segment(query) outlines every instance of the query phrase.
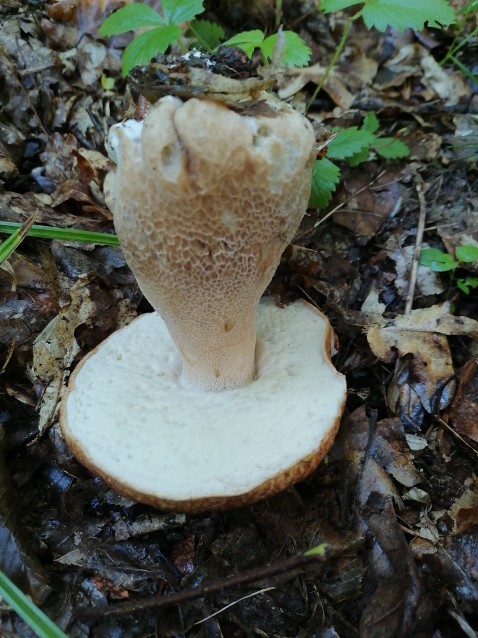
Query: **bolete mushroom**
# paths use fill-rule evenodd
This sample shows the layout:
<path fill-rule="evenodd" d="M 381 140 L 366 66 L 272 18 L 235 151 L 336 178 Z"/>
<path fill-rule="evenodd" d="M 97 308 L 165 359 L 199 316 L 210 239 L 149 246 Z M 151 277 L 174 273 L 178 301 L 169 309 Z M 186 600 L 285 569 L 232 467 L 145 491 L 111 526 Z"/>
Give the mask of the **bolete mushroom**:
<path fill-rule="evenodd" d="M 255 113 L 242 112 L 213 100 L 164 97 L 151 107 L 143 122 L 129 120 L 112 128 L 109 139 L 118 161 L 115 183 L 114 223 L 127 260 L 141 288 L 157 312 L 143 315 L 102 343 L 75 370 L 61 408 L 61 425 L 65 438 L 79 460 L 122 493 L 157 507 L 190 511 L 224 508 L 249 503 L 283 489 L 310 474 L 328 450 L 337 430 L 345 398 L 345 381 L 330 362 L 333 334 L 327 319 L 311 305 L 301 301 L 280 309 L 271 299 L 258 303 L 279 262 L 281 253 L 294 236 L 308 203 L 315 146 L 314 132 L 307 119 L 285 104 L 265 93 Z"/>

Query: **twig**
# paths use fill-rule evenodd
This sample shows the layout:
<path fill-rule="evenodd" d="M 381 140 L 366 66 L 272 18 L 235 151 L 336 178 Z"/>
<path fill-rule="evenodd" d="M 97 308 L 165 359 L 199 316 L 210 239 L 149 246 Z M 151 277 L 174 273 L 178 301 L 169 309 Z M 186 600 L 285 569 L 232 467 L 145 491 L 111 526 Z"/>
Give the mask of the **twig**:
<path fill-rule="evenodd" d="M 416 284 L 418 266 L 423 238 L 426 216 L 426 204 L 423 189 L 423 182 L 420 176 L 418 174 L 416 187 L 419 203 L 419 216 L 416 239 L 414 250 L 410 276 L 410 282 L 404 314 L 409 315 L 412 308 Z"/>
<path fill-rule="evenodd" d="M 193 589 L 164 595 L 154 596 L 147 599 L 115 604 L 114 606 L 95 608 L 80 607 L 75 611 L 79 619 L 89 619 L 102 618 L 108 616 L 119 616 L 137 613 L 152 609 L 162 608 L 190 601 L 222 591 L 231 589 L 251 583 L 263 580 L 282 573 L 288 572 L 312 563 L 326 560 L 319 554 L 306 553 L 295 555 L 289 558 L 283 559 L 264 567 L 250 569 L 225 578 L 220 578 L 210 583 L 206 583 Z"/>
<path fill-rule="evenodd" d="M 342 202 L 336 206 L 323 217 L 316 221 L 313 227 L 304 232 L 303 234 L 296 238 L 296 242 L 306 237 L 317 228 L 333 215 L 341 209 L 347 204 L 354 198 L 374 185 L 386 172 L 386 170 L 383 170 L 367 184 L 354 192 Z"/>

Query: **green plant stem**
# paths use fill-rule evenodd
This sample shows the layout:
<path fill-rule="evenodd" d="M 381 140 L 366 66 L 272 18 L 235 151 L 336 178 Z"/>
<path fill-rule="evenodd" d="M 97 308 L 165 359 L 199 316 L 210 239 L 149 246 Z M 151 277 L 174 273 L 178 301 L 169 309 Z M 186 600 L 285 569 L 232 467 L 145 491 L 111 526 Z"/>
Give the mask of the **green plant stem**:
<path fill-rule="evenodd" d="M 455 65 L 472 83 L 477 84 L 478 82 L 478 76 L 474 75 L 464 64 L 453 55 L 450 58 Z"/>
<path fill-rule="evenodd" d="M 450 59 L 456 56 L 456 53 L 469 43 L 470 40 L 478 34 L 478 26 L 469 34 L 458 44 L 455 43 L 459 40 L 457 35 L 449 48 L 447 53 L 444 58 L 440 60 L 440 65 L 442 66 Z"/>
<path fill-rule="evenodd" d="M 337 60 L 344 48 L 348 35 L 349 31 L 354 20 L 359 16 L 361 12 L 348 18 L 344 28 L 343 34 L 339 44 L 335 51 L 333 56 L 321 80 L 314 91 L 314 92 L 307 105 L 306 109 L 306 113 L 308 112 L 314 101 L 327 80 Z"/>
<path fill-rule="evenodd" d="M 194 28 L 192 24 L 193 23 L 190 23 L 188 28 L 193 34 L 208 53 L 211 53 L 212 51 L 211 49 L 203 39 Z"/>
<path fill-rule="evenodd" d="M 82 243 L 90 243 L 114 246 L 119 246 L 119 241 L 116 235 L 112 234 L 74 229 L 59 228 L 40 225 L 33 225 L 28 232 L 28 236 L 45 239 L 67 241 L 74 241 Z M 0 233 L 13 235 L 22 225 L 14 222 L 0 222 Z"/>
<path fill-rule="evenodd" d="M 278 29 L 282 21 L 282 0 L 276 0 L 275 15 L 275 26 L 276 30 Z"/>

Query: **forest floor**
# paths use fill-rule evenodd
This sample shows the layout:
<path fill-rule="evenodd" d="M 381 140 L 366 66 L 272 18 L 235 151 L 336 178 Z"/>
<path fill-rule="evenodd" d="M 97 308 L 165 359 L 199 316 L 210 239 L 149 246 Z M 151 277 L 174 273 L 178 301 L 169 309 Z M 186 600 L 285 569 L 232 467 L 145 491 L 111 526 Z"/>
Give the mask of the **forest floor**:
<path fill-rule="evenodd" d="M 119 495 L 80 465 L 65 445 L 58 427 L 58 403 L 70 371 L 101 341 L 138 314 L 150 310 L 118 248 L 27 237 L 0 269 L 0 304 L 2 460 L 0 467 L 0 566 L 69 636 L 106 638 L 135 636 L 352 638 L 477 636 L 478 624 L 478 289 L 473 287 L 478 268 L 477 260 L 443 275 L 417 263 L 422 248 L 436 247 L 453 257 L 458 246 L 478 246 L 478 90 L 456 66 L 439 64 L 453 42 L 453 33 L 445 30 L 400 33 L 369 31 L 357 21 L 333 73 L 308 112 L 314 122 L 330 127 L 360 126 L 368 112 L 377 114 L 381 134 L 398 138 L 411 148 L 408 158 L 388 160 L 373 152 L 359 166 L 342 165 L 342 180 L 326 210 L 309 210 L 268 291 L 281 300 L 304 296 L 329 316 L 341 346 L 333 364 L 347 377 L 348 399 L 339 434 L 326 460 L 305 482 L 250 507 L 201 515 L 161 512 Z M 109 44 L 97 36 L 104 16 L 99 2 L 24 3 L 11 0 L 0 6 L 0 221 L 25 222 L 34 214 L 36 224 L 114 233 L 102 183 L 112 165 L 103 147 L 107 128 L 122 118 L 128 105 L 119 69 L 124 39 Z M 313 66 L 285 76 L 282 89 L 302 90 L 309 98 L 340 41 L 346 16 L 325 17 L 298 2 L 284 14 L 284 25 L 299 32 L 313 49 Z M 0 635 L 30 637 L 34 633 L 4 604 L 0 606 Z M 269 27 L 269 15 L 251 11 L 238 28 Z M 476 68 L 476 39 L 461 50 L 461 63 Z M 325 543 L 324 556 L 304 558 L 304 551 Z M 113 89 L 105 85 L 104 76 L 116 79 Z M 215 18 L 229 25 L 218 9 Z M 226 587 L 223 578 L 235 576 Z"/>

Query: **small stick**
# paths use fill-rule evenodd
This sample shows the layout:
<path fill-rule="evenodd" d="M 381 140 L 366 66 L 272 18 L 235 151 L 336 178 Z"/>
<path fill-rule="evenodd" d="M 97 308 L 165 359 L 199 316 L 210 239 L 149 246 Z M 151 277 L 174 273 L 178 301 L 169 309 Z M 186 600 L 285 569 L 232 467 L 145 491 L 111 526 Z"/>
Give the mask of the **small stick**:
<path fill-rule="evenodd" d="M 275 562 L 264 567 L 250 569 L 228 577 L 217 579 L 210 583 L 205 583 L 195 588 L 183 591 L 151 597 L 147 599 L 115 604 L 114 606 L 94 608 L 81 607 L 76 609 L 77 617 L 83 620 L 87 619 L 102 618 L 108 616 L 121 616 L 174 605 L 190 601 L 219 592 L 231 589 L 251 583 L 263 580 L 279 574 L 291 571 L 314 562 L 326 560 L 321 554 L 307 552 L 303 554 L 298 554 Z"/>
<path fill-rule="evenodd" d="M 420 176 L 417 176 L 417 181 L 416 188 L 418 196 L 420 208 L 416 239 L 413 256 L 410 277 L 410 282 L 404 314 L 409 315 L 412 308 L 416 284 L 418 266 L 425 226 L 426 214 L 426 204 L 423 189 L 423 181 Z"/>
<path fill-rule="evenodd" d="M 341 209 L 355 197 L 373 186 L 386 172 L 386 170 L 383 170 L 374 178 L 367 184 L 353 193 L 342 202 L 336 206 L 323 217 L 316 221 L 313 227 L 300 235 L 295 239 L 298 241 L 306 237 L 317 228 L 333 215 Z"/>

